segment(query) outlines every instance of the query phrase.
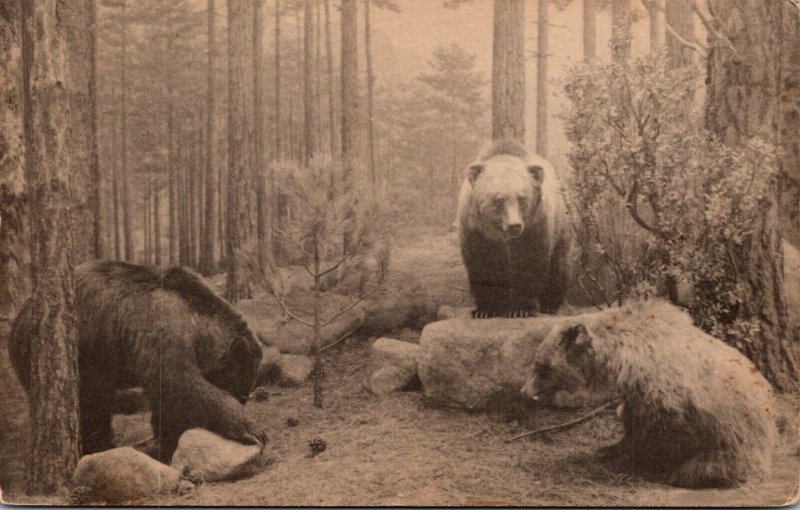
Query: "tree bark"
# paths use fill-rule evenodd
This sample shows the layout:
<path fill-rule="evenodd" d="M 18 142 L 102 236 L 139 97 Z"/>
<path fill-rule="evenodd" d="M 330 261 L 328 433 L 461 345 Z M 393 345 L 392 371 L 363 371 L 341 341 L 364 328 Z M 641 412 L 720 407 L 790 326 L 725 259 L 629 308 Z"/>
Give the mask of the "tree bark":
<path fill-rule="evenodd" d="M 3 127 L 0 133 L 0 181 L 0 321 L 12 321 L 30 292 L 30 267 L 28 198 L 26 190 L 23 106 L 23 75 L 22 71 L 21 6 L 17 0 L 0 0 L 0 96 L 6 100 L 0 101 L 0 123 Z"/>
<path fill-rule="evenodd" d="M 35 258 L 34 289 L 29 306 L 32 331 L 30 342 L 30 379 L 28 391 L 31 421 L 31 449 L 28 459 L 26 489 L 29 494 L 53 494 L 67 483 L 79 459 L 77 344 L 72 270 L 76 257 L 82 255 L 73 238 L 76 216 L 74 212 L 78 205 L 71 181 L 74 173 L 87 171 L 75 165 L 91 159 L 91 147 L 85 143 L 92 129 L 90 116 L 74 110 L 71 96 L 84 97 L 91 95 L 86 76 L 79 76 L 89 58 L 90 36 L 84 25 L 90 18 L 90 5 L 86 2 L 61 3 L 56 0 L 38 0 L 34 2 L 23 2 L 24 99 L 26 162 L 31 214 L 33 218 L 31 234 L 32 254 Z M 87 38 L 81 45 L 75 37 Z"/>
<path fill-rule="evenodd" d="M 98 143 L 97 71 L 98 43 L 97 0 L 89 0 L 90 17 L 89 21 L 90 29 L 89 36 L 91 40 L 91 54 L 89 79 L 90 83 L 88 112 L 91 116 L 90 140 L 89 144 L 90 148 L 91 188 L 93 209 L 92 213 L 93 227 L 92 235 L 94 242 L 94 250 L 92 258 L 105 258 L 104 233 L 105 220 L 102 187 L 104 177 L 99 164 Z"/>
<path fill-rule="evenodd" d="M 281 9 L 280 0 L 275 1 L 275 59 L 274 63 L 275 73 L 275 97 L 274 101 L 275 121 L 275 143 L 273 155 L 273 160 L 279 160 L 283 157 L 282 150 L 282 130 L 281 103 L 282 99 L 281 88 Z M 271 251 L 275 261 L 279 264 L 284 260 L 282 244 L 276 233 L 282 219 L 281 210 L 279 206 L 281 198 L 277 189 L 273 165 L 269 166 L 270 211 L 270 229 Z"/>
<path fill-rule="evenodd" d="M 537 101 L 536 106 L 536 126 L 537 130 L 536 135 L 536 150 L 539 155 L 546 157 L 548 152 L 547 135 L 548 112 L 547 109 L 547 68 L 548 46 L 548 0 L 538 0 L 538 21 L 537 26 L 538 30 L 537 37 L 538 48 L 537 53 L 537 88 L 536 97 Z"/>
<path fill-rule="evenodd" d="M 693 0 L 667 0 L 664 5 L 664 10 L 665 22 L 671 26 L 680 36 L 689 41 L 693 41 L 695 37 L 694 30 L 694 15 L 691 7 Z M 675 38 L 671 33 L 666 34 L 666 44 L 670 65 L 677 68 L 689 65 L 693 62 L 694 56 L 693 50 L 687 47 Z"/>
<path fill-rule="evenodd" d="M 614 62 L 621 63 L 626 62 L 630 55 L 630 50 L 632 38 L 632 27 L 631 0 L 612 0 L 612 31 L 611 46 L 612 58 Z"/>
<path fill-rule="evenodd" d="M 304 161 L 305 165 L 315 155 L 317 148 L 317 119 L 316 110 L 314 60 L 315 36 L 313 22 L 313 0 L 304 0 L 304 23 L 303 52 L 304 58 L 303 81 L 304 133 L 305 148 L 304 153 Z"/>
<path fill-rule="evenodd" d="M 785 80 L 797 70 L 783 68 L 782 50 L 800 45 L 800 34 L 797 30 L 783 31 L 787 17 L 796 20 L 798 9 L 787 0 L 770 2 L 722 0 L 710 0 L 707 5 L 738 54 L 734 54 L 727 45 L 709 36 L 709 52 L 706 121 L 707 127 L 716 133 L 724 143 L 732 146 L 739 145 L 752 136 L 764 136 L 777 146 L 784 146 L 798 136 L 798 132 L 788 133 L 782 129 L 784 105 L 781 101 Z M 765 377 L 781 391 L 797 388 L 797 369 L 791 346 L 795 335 L 789 322 L 784 282 L 782 245 L 778 217 L 780 179 L 776 177 L 771 183 L 771 189 L 748 245 L 736 256 L 738 269 L 744 274 L 750 298 L 740 307 L 739 316 L 745 319 L 759 319 L 760 333 L 743 346 L 743 351 L 756 365 Z"/>
<path fill-rule="evenodd" d="M 587 62 L 596 59 L 596 9 L 595 0 L 583 0 L 583 28 L 582 32 L 583 38 L 584 58 Z"/>
<path fill-rule="evenodd" d="M 179 248 L 177 214 L 178 210 L 177 199 L 177 183 L 175 150 L 175 128 L 172 74 L 168 71 L 172 57 L 173 37 L 169 19 L 165 17 L 165 37 L 167 38 L 164 57 L 164 87 L 166 111 L 166 159 L 168 182 L 168 209 L 169 264 L 173 266 L 178 260 Z"/>
<path fill-rule="evenodd" d="M 264 114 L 263 101 L 263 83 L 261 65 L 263 58 L 263 21 L 262 8 L 263 0 L 254 0 L 253 11 L 253 59 L 252 63 L 253 71 L 254 126 L 255 141 L 254 146 L 254 181 L 256 185 L 256 229 L 258 244 L 258 253 L 261 258 L 267 254 L 267 248 L 269 244 L 268 213 L 268 207 L 266 203 L 266 182 L 265 173 L 267 165 L 266 160 L 266 142 L 263 118 Z"/>
<path fill-rule="evenodd" d="M 525 111 L 524 6 L 524 0 L 494 0 L 492 83 L 492 139 L 510 139 L 525 143 L 524 115 Z"/>
<path fill-rule="evenodd" d="M 245 256 L 243 252 L 247 243 L 255 237 L 255 188 L 252 177 L 253 156 L 255 152 L 253 139 L 254 113 L 251 106 L 253 78 L 252 74 L 253 6 L 251 2 L 228 2 L 228 181 L 227 204 L 227 299 L 234 303 L 240 299 L 251 297 L 250 283 L 244 278 Z"/>
<path fill-rule="evenodd" d="M 130 196 L 130 177 L 127 164 L 127 143 L 128 139 L 127 118 L 127 100 L 128 94 L 127 71 L 128 64 L 127 51 L 127 33 L 128 29 L 127 10 L 127 0 L 121 0 L 122 19 L 121 36 L 122 37 L 120 67 L 121 95 L 121 102 L 120 106 L 121 112 L 120 126 L 121 146 L 122 211 L 123 215 L 124 255 L 126 261 L 133 261 L 132 212 Z"/>
<path fill-rule="evenodd" d="M 153 201 L 153 241 L 154 263 L 156 266 L 160 266 L 162 261 L 161 256 L 161 231 L 160 208 L 160 189 L 158 176 L 153 181 L 152 199 Z"/>
<path fill-rule="evenodd" d="M 662 38 L 664 35 L 664 18 L 663 18 L 665 6 L 664 0 L 650 0 L 650 5 L 646 4 L 648 8 L 650 45 L 650 51 L 654 53 L 658 52 L 662 46 Z"/>
<path fill-rule="evenodd" d="M 204 229 L 200 261 L 200 272 L 207 276 L 212 274 L 215 270 L 216 256 L 215 252 L 216 218 L 216 185 L 214 172 L 216 156 L 216 89 L 215 82 L 216 46 L 215 0 L 207 0 L 207 58 L 206 79 L 207 83 L 206 98 L 206 141 L 205 180 Z"/>
<path fill-rule="evenodd" d="M 357 157 L 356 134 L 359 107 L 358 96 L 357 17 L 357 5 L 356 0 L 342 0 L 341 10 L 341 141 L 342 161 L 346 176 L 350 176 L 353 172 Z"/>
<path fill-rule="evenodd" d="M 120 195 L 119 144 L 118 140 L 119 136 L 119 132 L 118 117 L 115 112 L 112 116 L 111 142 L 112 164 L 112 185 L 114 248 L 114 256 L 115 260 L 122 260 L 122 241 L 121 224 Z"/>
<path fill-rule="evenodd" d="M 329 130 L 330 144 L 330 154 L 334 157 L 338 155 L 338 148 L 335 124 L 334 92 L 333 59 L 333 55 L 331 39 L 330 8 L 330 0 L 324 0 L 325 18 L 326 59 L 327 62 L 328 98 Z"/>
<path fill-rule="evenodd" d="M 373 113 L 374 87 L 375 78 L 373 70 L 373 63 L 371 43 L 370 8 L 370 0 L 364 0 L 365 6 L 365 12 L 364 16 L 365 24 L 365 49 L 366 61 L 367 83 L 367 120 L 368 134 L 367 138 L 368 152 L 368 166 L 373 192 L 377 189 L 378 183 L 378 178 L 376 174 L 375 159 L 375 142 Z"/>

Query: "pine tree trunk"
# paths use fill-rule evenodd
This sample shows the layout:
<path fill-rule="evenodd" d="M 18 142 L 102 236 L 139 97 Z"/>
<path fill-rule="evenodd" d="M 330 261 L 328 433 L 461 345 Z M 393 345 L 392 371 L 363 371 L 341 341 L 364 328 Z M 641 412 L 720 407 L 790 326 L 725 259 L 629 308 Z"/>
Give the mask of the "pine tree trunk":
<path fill-rule="evenodd" d="M 313 0 L 304 0 L 304 28 L 303 47 L 304 63 L 303 76 L 304 138 L 305 142 L 304 159 L 305 165 L 315 155 L 317 148 L 317 140 L 315 83 L 314 62 L 315 34 L 313 24 Z"/>
<path fill-rule="evenodd" d="M 537 45 L 537 88 L 536 97 L 537 101 L 536 106 L 536 152 L 543 157 L 547 157 L 548 149 L 547 137 L 548 127 L 547 94 L 547 70 L 548 46 L 548 0 L 538 0 Z"/>
<path fill-rule="evenodd" d="M 150 199 L 149 184 L 145 189 L 144 197 L 143 216 L 144 251 L 144 263 L 148 265 L 151 264 L 151 260 L 150 245 L 151 241 L 150 236 L 150 218 L 149 211 Z"/>
<path fill-rule="evenodd" d="M 175 153 L 175 132 L 173 86 L 169 66 L 172 59 L 172 44 L 173 38 L 168 18 L 165 18 L 165 35 L 167 39 L 164 57 L 164 87 L 166 111 L 166 159 L 168 186 L 168 206 L 169 264 L 173 266 L 178 260 L 178 248 L 177 199 L 177 185 Z"/>
<path fill-rule="evenodd" d="M 216 182 L 214 172 L 216 156 L 216 88 L 215 83 L 216 45 L 215 0 L 207 0 L 207 58 L 206 79 L 207 83 L 206 98 L 206 109 L 205 178 L 204 229 L 202 240 L 200 263 L 200 272 L 207 276 L 214 273 L 216 262 L 215 246 L 216 224 Z"/>
<path fill-rule="evenodd" d="M 274 107 L 275 115 L 275 142 L 273 156 L 274 161 L 282 159 L 282 112 L 281 103 L 282 99 L 281 82 L 281 7 L 280 0 L 275 1 L 275 53 L 274 57 L 275 87 Z M 276 233 L 278 228 L 281 224 L 283 216 L 279 205 L 281 197 L 277 187 L 273 168 L 271 164 L 269 168 L 270 210 L 270 228 L 271 250 L 272 255 L 277 264 L 281 264 L 284 260 L 284 254 L 281 241 Z"/>
<path fill-rule="evenodd" d="M 342 0 L 341 9 L 341 136 L 342 159 L 346 177 L 352 174 L 357 159 L 356 134 L 358 119 L 358 85 L 357 28 L 357 5 L 356 0 Z"/>
<path fill-rule="evenodd" d="M 595 0 L 583 0 L 583 27 L 582 34 L 583 38 L 584 58 L 587 62 L 596 59 L 596 9 Z"/>
<path fill-rule="evenodd" d="M 160 189 L 158 175 L 153 183 L 153 189 L 152 193 L 153 199 L 153 240 L 154 262 L 155 266 L 160 266 L 162 262 L 161 255 L 161 230 L 160 207 Z"/>
<path fill-rule="evenodd" d="M 374 89 L 375 78 L 373 68 L 373 61 L 371 43 L 370 8 L 370 0 L 365 0 L 365 12 L 364 16 L 365 24 L 365 49 L 366 61 L 367 83 L 367 118 L 368 134 L 367 138 L 368 152 L 368 166 L 373 192 L 378 188 L 378 178 L 376 174 L 375 157 L 375 142 L 373 113 Z"/>
<path fill-rule="evenodd" d="M 709 9 L 718 20 L 720 29 L 740 54 L 735 56 L 727 45 L 709 37 L 709 53 L 706 121 L 707 127 L 716 133 L 725 144 L 736 146 L 753 136 L 767 136 L 769 141 L 779 146 L 786 145 L 787 139 L 796 141 L 797 132 L 789 133 L 782 129 L 783 112 L 787 104 L 781 102 L 785 80 L 797 69 L 786 69 L 781 55 L 783 48 L 796 48 L 800 43 L 800 33 L 795 30 L 784 31 L 785 19 L 798 16 L 797 9 L 787 0 L 777 0 L 772 2 L 721 0 L 708 0 Z M 779 177 L 772 182 L 771 194 L 760 210 L 757 227 L 750 236 L 750 243 L 737 257 L 739 272 L 745 275 L 749 298 L 742 306 L 738 314 L 744 319 L 758 319 L 761 327 L 760 333 L 743 346 L 743 351 L 756 365 L 765 377 L 782 391 L 797 388 L 797 369 L 791 346 L 796 339 L 788 319 L 783 267 L 783 255 L 779 222 Z"/>
<path fill-rule="evenodd" d="M 253 13 L 253 59 L 252 63 L 253 71 L 254 127 L 254 181 L 256 185 L 256 231 L 258 243 L 258 251 L 259 257 L 263 257 L 266 253 L 268 230 L 268 216 L 265 191 L 266 185 L 265 173 L 267 165 L 266 161 L 265 132 L 263 120 L 264 113 L 263 102 L 263 85 L 261 65 L 263 58 L 263 21 L 262 9 L 263 0 L 254 0 Z"/>
<path fill-rule="evenodd" d="M 90 16 L 88 3 L 62 3 L 55 0 L 39 0 L 34 2 L 23 2 L 23 27 L 25 102 L 25 144 L 28 156 L 26 164 L 32 221 L 31 240 L 35 257 L 34 290 L 29 304 L 34 333 L 30 339 L 30 377 L 29 388 L 31 450 L 28 459 L 26 489 L 29 494 L 52 494 L 65 486 L 79 458 L 77 345 L 72 272 L 77 250 L 73 237 L 75 201 L 71 181 L 73 172 L 87 171 L 73 165 L 91 158 L 91 148 L 85 144 L 92 125 L 89 117 L 72 109 L 70 94 L 89 95 L 88 84 L 77 73 L 90 56 L 85 50 L 92 45 L 87 42 L 82 50 L 72 37 L 90 37 L 83 25 Z"/>
<path fill-rule="evenodd" d="M 119 153 L 119 127 L 118 116 L 115 112 L 112 116 L 111 143 L 112 165 L 112 194 L 113 216 L 114 248 L 114 256 L 115 260 L 122 260 L 122 243 L 121 226 L 120 195 L 120 175 L 119 164 L 120 160 Z"/>
<path fill-rule="evenodd" d="M 88 106 L 88 113 L 91 117 L 90 142 L 90 148 L 91 188 L 93 209 L 92 214 L 93 225 L 92 236 L 95 244 L 91 258 L 96 258 L 100 259 L 105 257 L 105 247 L 104 243 L 105 235 L 104 227 L 105 221 L 102 187 L 105 180 L 99 164 L 98 143 L 97 71 L 98 39 L 97 8 L 97 0 L 89 0 L 89 20 L 91 44 L 90 49 L 91 53 L 90 64 L 90 86 L 89 95 L 91 99 Z"/>
<path fill-rule="evenodd" d="M 611 51 L 613 60 L 618 63 L 622 63 L 627 61 L 630 55 L 630 50 L 632 38 L 632 25 L 631 0 L 612 0 L 612 14 L 611 12 L 612 24 Z"/>
<path fill-rule="evenodd" d="M 493 49 L 492 72 L 492 138 L 517 140 L 524 143 L 525 139 L 524 115 L 525 111 L 524 10 L 524 0 L 494 0 Z"/>
<path fill-rule="evenodd" d="M 25 176 L 25 158 L 23 114 L 23 77 L 22 73 L 21 4 L 15 0 L 2 0 L 1 5 L 6 15 L 0 15 L 0 97 L 8 99 L 0 101 L 0 122 L 4 128 L 0 132 L 0 146 L 4 149 L 0 155 L 0 321 L 12 321 L 30 292 L 30 270 L 29 229 L 28 200 Z"/>
<path fill-rule="evenodd" d="M 694 31 L 694 16 L 691 5 L 694 0 L 669 0 L 664 3 L 665 21 L 683 38 L 690 41 L 695 38 Z M 680 42 L 671 34 L 667 33 L 666 38 L 666 46 L 669 57 L 670 65 L 674 67 L 680 67 L 689 65 L 693 62 L 694 56 L 694 52 Z"/>
<path fill-rule="evenodd" d="M 333 55 L 331 38 L 330 7 L 330 0 L 324 0 L 325 18 L 326 59 L 327 69 L 328 101 L 330 152 L 333 157 L 338 156 L 338 149 L 335 120 L 334 86 L 333 65 Z"/>
<path fill-rule="evenodd" d="M 316 19 L 314 28 L 315 30 L 315 83 L 316 117 L 317 139 L 318 151 L 322 148 L 323 143 L 322 128 L 322 116 L 321 97 L 322 93 L 321 76 L 321 15 L 320 0 L 314 0 L 314 9 Z"/>
<path fill-rule="evenodd" d="M 255 187 L 252 177 L 253 156 L 255 152 L 253 139 L 254 117 L 252 106 L 252 57 L 253 19 L 251 2 L 228 2 L 228 179 L 227 202 L 227 254 L 228 258 L 227 289 L 227 299 L 234 303 L 240 299 L 251 297 L 251 287 L 244 275 L 245 260 L 242 251 L 250 240 L 255 239 Z"/>
<path fill-rule="evenodd" d="M 128 29 L 127 10 L 127 0 L 121 0 L 122 19 L 121 36 L 122 40 L 120 65 L 121 99 L 120 107 L 121 111 L 120 128 L 121 144 L 122 214 L 124 241 L 124 256 L 126 261 L 133 261 L 132 212 L 130 194 L 130 177 L 127 164 L 127 140 L 128 136 L 127 123 L 127 98 L 128 94 L 127 71 L 128 64 L 127 51 L 127 33 Z"/>

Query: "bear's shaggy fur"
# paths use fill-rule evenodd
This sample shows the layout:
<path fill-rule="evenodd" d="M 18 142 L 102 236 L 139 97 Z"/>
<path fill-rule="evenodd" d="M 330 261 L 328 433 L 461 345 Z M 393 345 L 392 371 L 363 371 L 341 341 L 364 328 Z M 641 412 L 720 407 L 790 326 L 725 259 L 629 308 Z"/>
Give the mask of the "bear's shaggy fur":
<path fill-rule="evenodd" d="M 676 486 L 695 488 L 717 486 L 734 486 L 769 474 L 776 433 L 773 397 L 770 385 L 747 358 L 732 347 L 694 327 L 687 313 L 661 300 L 656 300 L 585 315 L 580 320 L 554 329 L 538 349 L 532 375 L 522 389 L 523 396 L 546 402 L 557 390 L 610 382 L 616 386 L 623 400 L 624 437 L 619 444 L 604 449 L 604 457 L 624 463 L 643 473 L 667 479 Z"/>
<path fill-rule="evenodd" d="M 468 274 L 471 289 L 477 308 L 473 313 L 474 317 L 525 316 L 540 312 L 554 313 L 563 303 L 568 277 L 568 255 L 570 244 L 566 209 L 559 187 L 558 177 L 552 165 L 538 155 L 529 154 L 518 142 L 496 141 L 487 146 L 470 169 L 461 189 L 458 205 L 457 222 L 461 252 Z"/>
<path fill-rule="evenodd" d="M 261 356 L 260 344 L 237 311 L 213 292 L 198 275 L 186 269 L 177 267 L 161 270 L 151 267 L 119 262 L 88 262 L 76 268 L 75 278 L 79 344 L 80 410 L 81 443 L 84 455 L 113 447 L 112 416 L 116 389 L 143 386 L 152 414 L 151 424 L 158 448 L 153 454 L 168 463 L 176 447 L 179 437 L 187 429 L 201 427 L 237 441 L 263 444 L 263 435 L 245 414 L 243 404 L 253 387 Z M 32 332 L 30 300 L 23 308 L 13 326 L 9 347 L 12 363 L 23 386 L 27 388 L 29 380 L 29 342 Z"/>

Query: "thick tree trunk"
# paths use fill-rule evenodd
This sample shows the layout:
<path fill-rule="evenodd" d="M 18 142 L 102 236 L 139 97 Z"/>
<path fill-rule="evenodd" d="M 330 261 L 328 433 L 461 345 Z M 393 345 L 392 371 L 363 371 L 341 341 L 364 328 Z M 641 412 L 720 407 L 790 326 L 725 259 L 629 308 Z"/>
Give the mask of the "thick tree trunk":
<path fill-rule="evenodd" d="M 149 265 L 151 262 L 151 250 L 150 227 L 150 217 L 149 213 L 150 205 L 150 194 L 149 185 L 146 185 L 144 196 L 143 215 L 144 253 L 144 263 Z"/>
<path fill-rule="evenodd" d="M 266 256 L 269 232 L 268 225 L 268 207 L 266 201 L 266 180 L 265 176 L 267 164 L 266 159 L 265 133 L 263 118 L 264 114 L 263 101 L 263 83 L 261 65 L 263 58 L 263 20 L 262 9 L 263 0 L 254 0 L 253 11 L 253 59 L 252 63 L 253 71 L 254 126 L 254 181 L 256 185 L 256 229 L 258 244 L 258 252 L 260 257 Z"/>
<path fill-rule="evenodd" d="M 214 172 L 216 156 L 216 89 L 215 82 L 216 46 L 215 0 L 207 0 L 207 60 L 206 79 L 207 83 L 206 98 L 206 141 L 205 180 L 204 228 L 200 260 L 200 270 L 203 275 L 210 275 L 215 271 L 216 259 L 215 249 L 216 221 L 216 185 Z"/>
<path fill-rule="evenodd" d="M 536 97 L 537 101 L 536 106 L 536 150 L 539 155 L 546 157 L 548 152 L 547 135 L 548 114 L 547 107 L 547 68 L 548 46 L 548 0 L 538 0 L 537 45 L 537 88 Z"/>
<path fill-rule="evenodd" d="M 317 123 L 316 104 L 314 62 L 315 34 L 313 24 L 313 0 L 304 0 L 304 26 L 303 49 L 304 60 L 303 77 L 304 136 L 305 145 L 304 152 L 304 164 L 308 162 L 315 154 L 317 149 Z"/>
<path fill-rule="evenodd" d="M 127 143 L 128 139 L 127 118 L 127 98 L 128 94 L 127 71 L 128 64 L 127 51 L 127 33 L 128 29 L 127 10 L 127 0 L 122 0 L 121 6 L 122 16 L 121 39 L 122 37 L 120 65 L 121 99 L 120 107 L 121 111 L 120 125 L 121 147 L 122 211 L 123 215 L 124 253 L 125 260 L 133 261 L 132 209 L 130 195 L 130 177 L 127 164 Z"/>
<path fill-rule="evenodd" d="M 492 138 L 517 140 L 524 143 L 525 139 L 524 115 L 525 111 L 524 5 L 524 0 L 494 0 L 493 50 L 492 73 Z"/>
<path fill-rule="evenodd" d="M 0 152 L 0 321 L 12 321 L 30 292 L 30 268 L 28 200 L 25 177 L 25 158 L 23 112 L 23 77 L 22 73 L 21 6 L 17 0 L 0 0 L 0 97 L 6 98 L 0 102 L 0 146 L 4 149 Z"/>
<path fill-rule="evenodd" d="M 612 29 L 611 46 L 612 58 L 615 62 L 620 63 L 626 62 L 630 55 L 630 50 L 632 39 L 632 23 L 631 0 L 612 0 Z"/>
<path fill-rule="evenodd" d="M 593 61 L 596 57 L 596 0 L 583 0 L 583 27 L 582 34 L 584 53 L 584 59 L 587 61 Z"/>
<path fill-rule="evenodd" d="M 326 59 L 327 69 L 329 129 L 330 145 L 330 152 L 332 156 L 338 155 L 338 138 L 336 135 L 334 91 L 333 60 L 332 42 L 331 41 L 330 5 L 330 0 L 324 0 L 325 18 Z"/>
<path fill-rule="evenodd" d="M 739 54 L 735 56 L 726 44 L 709 37 L 709 48 L 706 124 L 725 144 L 738 145 L 753 136 L 766 136 L 770 142 L 780 146 L 797 140 L 798 132 L 790 133 L 782 129 L 783 112 L 786 105 L 781 102 L 787 77 L 798 71 L 783 67 L 782 48 L 796 47 L 800 42 L 800 34 L 796 30 L 784 31 L 786 17 L 794 19 L 796 28 L 797 8 L 787 0 L 777 0 L 773 2 L 721 0 L 709 0 L 708 7 L 719 22 L 719 27 Z M 751 234 L 749 244 L 736 256 L 739 269 L 743 274 L 749 297 L 740 307 L 739 318 L 760 320 L 760 332 L 741 348 L 767 378 L 780 390 L 796 388 L 798 373 L 791 346 L 794 334 L 788 320 L 783 268 L 783 256 L 779 220 L 779 178 L 775 177 L 767 202 L 763 204 L 756 228 Z"/>
<path fill-rule="evenodd" d="M 120 195 L 119 144 L 118 139 L 119 135 L 118 116 L 113 113 L 112 118 L 111 141 L 112 165 L 112 194 L 113 216 L 114 248 L 114 256 L 115 260 L 122 260 L 122 241 L 121 224 Z"/>
<path fill-rule="evenodd" d="M 275 54 L 274 58 L 275 86 L 274 110 L 275 114 L 275 140 L 273 156 L 274 161 L 282 159 L 282 130 L 281 103 L 282 99 L 281 82 L 281 7 L 280 0 L 275 1 Z M 276 233 L 282 221 L 282 216 L 279 204 L 281 200 L 276 184 L 274 169 L 270 164 L 269 171 L 269 179 L 270 199 L 269 203 L 270 211 L 270 230 L 271 252 L 276 263 L 281 264 L 284 259 L 284 254 L 281 241 Z"/>
<path fill-rule="evenodd" d="M 245 256 L 243 252 L 248 242 L 255 238 L 255 188 L 252 177 L 253 156 L 255 152 L 253 139 L 254 117 L 252 106 L 252 74 L 253 6 L 251 2 L 228 2 L 228 181 L 227 204 L 227 252 L 228 258 L 227 297 L 232 303 L 251 296 L 250 283 L 244 278 Z"/>
<path fill-rule="evenodd" d="M 357 18 L 357 5 L 356 0 L 342 0 L 341 10 L 341 140 L 342 162 L 347 176 L 352 175 L 357 158 L 356 133 L 359 107 L 358 95 Z"/>
<path fill-rule="evenodd" d="M 177 201 L 177 183 L 175 149 L 175 130 L 173 85 L 169 68 L 172 57 L 172 46 L 173 37 L 169 20 L 165 17 L 165 35 L 167 39 L 164 57 L 164 87 L 166 111 L 166 158 L 168 185 L 168 208 L 169 264 L 173 266 L 178 260 L 179 248 L 177 214 L 178 210 Z"/>
<path fill-rule="evenodd" d="M 365 0 L 365 12 L 364 16 L 365 24 L 365 48 L 366 62 L 367 84 L 367 120 L 368 134 L 367 138 L 368 154 L 368 166 L 373 192 L 377 189 L 378 183 L 378 178 L 376 174 L 375 159 L 375 142 L 373 113 L 374 87 L 375 78 L 373 70 L 373 63 L 371 43 L 370 8 L 370 0 Z"/>
<path fill-rule="evenodd" d="M 91 99 L 88 106 L 88 114 L 91 115 L 90 146 L 91 188 L 93 209 L 92 214 L 94 247 L 92 258 L 105 258 L 105 247 L 104 243 L 105 235 L 104 229 L 105 225 L 102 187 L 105 180 L 99 164 L 98 143 L 97 71 L 98 43 L 97 0 L 89 0 L 90 17 L 89 22 L 90 27 L 91 49 L 90 72 L 89 78 L 90 84 L 89 95 Z"/>
<path fill-rule="evenodd" d="M 694 15 L 691 7 L 693 0 L 669 0 L 664 3 L 665 22 L 683 38 L 689 41 L 693 41 L 695 37 L 694 30 Z M 669 57 L 670 65 L 674 67 L 680 67 L 692 64 L 694 57 L 694 52 L 679 41 L 672 34 L 666 33 L 666 46 Z"/>
<path fill-rule="evenodd" d="M 62 3 L 55 0 L 40 0 L 33 2 L 23 2 L 24 43 L 25 127 L 26 164 L 31 214 L 36 219 L 31 230 L 32 253 L 35 257 L 34 290 L 29 304 L 33 326 L 30 341 L 30 381 L 28 390 L 31 421 L 31 450 L 28 459 L 26 490 L 30 494 L 53 494 L 66 484 L 79 458 L 77 345 L 72 270 L 77 252 L 73 236 L 76 203 L 72 181 L 73 173 L 87 171 L 74 165 L 91 159 L 91 149 L 86 143 L 91 127 L 90 116 L 73 110 L 72 95 L 91 96 L 86 77 L 78 75 L 91 55 L 87 51 L 91 43 L 77 44 L 73 37 L 90 37 L 84 26 L 90 17 L 89 4 L 85 2 Z"/>

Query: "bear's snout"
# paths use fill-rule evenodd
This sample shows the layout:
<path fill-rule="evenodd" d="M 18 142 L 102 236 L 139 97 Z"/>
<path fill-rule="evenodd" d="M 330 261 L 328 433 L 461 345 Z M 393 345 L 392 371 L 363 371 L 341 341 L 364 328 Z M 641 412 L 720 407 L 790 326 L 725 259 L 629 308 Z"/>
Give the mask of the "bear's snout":
<path fill-rule="evenodd" d="M 523 225 L 520 223 L 512 223 L 514 224 L 509 224 L 504 227 L 504 231 L 508 237 L 512 238 L 516 238 L 520 237 L 523 231 Z"/>

